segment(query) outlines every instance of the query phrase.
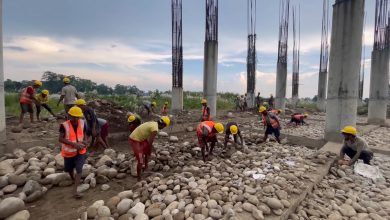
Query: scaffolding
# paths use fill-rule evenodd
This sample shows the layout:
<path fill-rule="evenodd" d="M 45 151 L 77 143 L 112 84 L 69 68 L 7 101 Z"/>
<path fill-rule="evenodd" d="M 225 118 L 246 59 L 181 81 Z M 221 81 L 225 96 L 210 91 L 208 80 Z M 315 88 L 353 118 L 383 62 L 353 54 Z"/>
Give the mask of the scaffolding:
<path fill-rule="evenodd" d="M 182 0 L 172 0 L 171 4 L 172 10 L 172 81 L 173 87 L 182 88 L 183 88 L 183 58 L 182 35 Z"/>
<path fill-rule="evenodd" d="M 247 16 L 248 34 L 248 44 L 247 65 L 247 93 L 250 94 L 254 94 L 255 90 L 256 80 L 256 30 L 256 0 L 247 0 L 247 12 L 248 18 Z"/>

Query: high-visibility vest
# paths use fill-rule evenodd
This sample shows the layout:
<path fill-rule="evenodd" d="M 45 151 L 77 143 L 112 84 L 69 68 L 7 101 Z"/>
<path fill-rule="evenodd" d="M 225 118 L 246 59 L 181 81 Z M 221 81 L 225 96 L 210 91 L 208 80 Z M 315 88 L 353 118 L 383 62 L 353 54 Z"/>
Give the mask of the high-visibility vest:
<path fill-rule="evenodd" d="M 214 127 L 215 123 L 212 121 L 204 121 L 200 123 L 197 128 L 197 135 L 198 137 L 202 137 L 203 133 L 203 128 L 206 128 L 208 131 L 208 137 L 206 138 L 210 138 L 216 135 L 212 130 Z"/>
<path fill-rule="evenodd" d="M 63 123 L 62 124 L 65 130 L 65 139 L 66 139 L 72 142 L 82 142 L 84 138 L 84 121 L 80 119 L 78 121 L 77 132 L 74 131 L 74 129 L 69 119 L 68 121 L 67 121 Z M 62 143 L 61 155 L 66 158 L 76 156 L 78 150 L 78 154 L 82 154 L 81 155 L 86 153 L 86 148 L 83 148 L 79 150 L 73 146 Z"/>
<path fill-rule="evenodd" d="M 269 117 L 269 121 L 271 126 L 274 128 L 278 128 L 279 127 L 279 123 L 277 122 L 278 121 L 268 116 L 266 116 L 262 115 L 263 123 L 265 125 L 267 125 L 267 117 Z"/>
<path fill-rule="evenodd" d="M 294 117 L 296 120 L 300 120 L 305 116 L 301 114 L 295 114 L 297 115 L 293 115 L 293 119 Z"/>
<path fill-rule="evenodd" d="M 207 111 L 208 107 L 206 106 L 202 106 L 202 121 L 208 121 L 212 120 L 210 118 L 210 116 Z"/>
<path fill-rule="evenodd" d="M 34 90 L 35 91 L 33 87 L 29 86 L 25 88 L 24 88 L 21 93 L 20 99 L 20 103 L 32 104 L 33 100 L 30 98 L 30 94 L 27 93 L 27 89 L 30 88 Z"/>
<path fill-rule="evenodd" d="M 275 114 L 279 114 L 279 110 L 275 109 L 273 109 L 271 110 L 269 111 Z"/>

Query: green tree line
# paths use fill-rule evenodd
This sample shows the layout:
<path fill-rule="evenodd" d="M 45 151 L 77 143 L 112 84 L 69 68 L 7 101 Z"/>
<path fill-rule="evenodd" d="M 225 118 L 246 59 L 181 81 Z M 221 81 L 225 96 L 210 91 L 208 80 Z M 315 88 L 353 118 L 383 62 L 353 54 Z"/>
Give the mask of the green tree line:
<path fill-rule="evenodd" d="M 98 84 L 88 79 L 84 79 L 73 75 L 67 76 L 49 71 L 47 71 L 42 74 L 41 80 L 43 84 L 43 88 L 48 90 L 52 93 L 60 93 L 63 86 L 63 80 L 66 76 L 71 80 L 71 84 L 75 86 L 78 91 L 82 92 L 87 93 L 95 91 L 99 94 L 104 95 L 110 95 L 115 94 L 120 95 L 131 94 L 140 95 L 144 93 L 143 91 L 139 89 L 134 85 L 122 85 L 118 84 L 114 87 L 111 87 L 104 84 Z M 31 81 L 26 80 L 20 81 L 15 81 L 8 79 L 4 82 L 5 91 L 10 93 L 19 92 L 27 86 L 31 85 Z"/>

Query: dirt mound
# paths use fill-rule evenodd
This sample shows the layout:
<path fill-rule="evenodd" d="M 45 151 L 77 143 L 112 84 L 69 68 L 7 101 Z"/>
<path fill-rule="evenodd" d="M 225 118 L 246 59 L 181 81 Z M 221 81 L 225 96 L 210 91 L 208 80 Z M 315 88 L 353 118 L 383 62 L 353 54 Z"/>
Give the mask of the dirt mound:
<path fill-rule="evenodd" d="M 88 102 L 88 106 L 92 107 L 95 111 L 97 115 L 97 117 L 102 118 L 108 121 L 110 126 L 110 133 L 117 132 L 123 132 L 127 131 L 128 124 L 127 123 L 127 116 L 129 113 L 124 107 L 117 104 L 108 100 L 100 99 L 99 99 Z"/>

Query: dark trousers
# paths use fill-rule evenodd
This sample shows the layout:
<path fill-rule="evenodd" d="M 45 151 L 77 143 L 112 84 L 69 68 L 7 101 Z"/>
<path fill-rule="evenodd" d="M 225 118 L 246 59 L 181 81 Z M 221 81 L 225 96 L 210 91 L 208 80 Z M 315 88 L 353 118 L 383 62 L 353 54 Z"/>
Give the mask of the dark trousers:
<path fill-rule="evenodd" d="M 52 111 L 50 107 L 45 103 L 43 103 L 39 105 L 36 105 L 37 114 L 39 115 L 41 111 L 41 106 L 45 108 L 48 112 L 52 113 Z"/>
<path fill-rule="evenodd" d="M 370 164 L 370 161 L 373 157 L 373 153 L 371 151 L 363 150 L 360 155 L 358 159 L 362 159 L 363 160 L 365 164 Z M 355 156 L 357 152 L 354 150 L 346 146 L 343 146 L 342 151 L 343 153 L 348 155 L 351 159 Z"/>

